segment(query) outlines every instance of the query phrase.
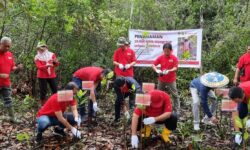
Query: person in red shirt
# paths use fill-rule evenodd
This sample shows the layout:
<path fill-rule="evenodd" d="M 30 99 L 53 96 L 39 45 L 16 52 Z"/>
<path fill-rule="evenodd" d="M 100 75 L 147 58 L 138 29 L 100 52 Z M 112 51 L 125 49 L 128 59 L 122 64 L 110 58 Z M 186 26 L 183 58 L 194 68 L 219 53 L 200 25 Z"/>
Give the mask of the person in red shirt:
<path fill-rule="evenodd" d="M 88 106 L 88 118 L 90 122 L 91 120 L 92 116 L 93 118 L 93 113 L 99 110 L 98 106 L 97 105 L 96 97 L 97 93 L 96 89 L 99 87 L 100 87 L 100 83 L 107 82 L 107 80 L 112 80 L 112 79 L 114 75 L 113 71 L 112 71 L 109 69 L 104 69 L 100 67 L 90 66 L 92 67 L 85 67 L 81 68 L 74 72 L 72 81 L 78 85 L 79 89 L 82 89 L 82 81 L 92 81 L 94 82 L 94 86 L 93 90 L 90 91 L 90 95 L 91 101 L 89 101 Z M 84 104 L 80 106 L 79 106 L 78 110 L 81 117 L 84 117 L 85 113 L 85 106 Z"/>
<path fill-rule="evenodd" d="M 166 90 L 173 98 L 173 110 L 179 114 L 180 105 L 177 87 L 176 86 L 176 73 L 178 66 L 178 62 L 177 57 L 175 57 L 172 53 L 172 45 L 169 43 L 167 43 L 163 45 L 163 50 L 164 54 L 161 55 L 157 58 L 152 66 L 153 70 L 158 74 L 159 74 L 157 89 L 165 91 L 163 90 Z M 161 68 L 159 69 L 157 69 L 157 67 L 159 64 Z"/>
<path fill-rule="evenodd" d="M 239 81 L 237 80 L 240 79 L 240 82 L 250 81 L 250 44 L 247 48 L 247 52 L 240 57 L 238 62 L 235 74 L 233 81 L 234 84 L 237 85 Z"/>
<path fill-rule="evenodd" d="M 125 37 L 120 37 L 117 43 L 118 49 L 115 50 L 113 57 L 113 63 L 115 67 L 114 69 L 115 73 L 116 76 L 133 77 L 134 75 L 133 67 L 136 63 L 136 59 L 134 51 L 130 49 L 129 45 L 128 47 L 128 42 Z"/>
<path fill-rule="evenodd" d="M 133 114 L 131 128 L 132 133 L 131 140 L 131 144 L 133 148 L 138 148 L 138 143 L 137 131 L 139 131 L 141 126 L 141 122 L 143 122 L 144 129 L 141 131 L 146 131 L 145 136 L 148 137 L 150 136 L 151 129 L 149 125 L 156 123 L 157 124 L 162 124 L 166 125 L 162 132 L 162 137 L 165 142 L 170 142 L 169 137 L 171 133 L 170 129 L 171 130 L 175 130 L 177 126 L 177 117 L 175 113 L 172 113 L 172 106 L 170 98 L 170 96 L 166 93 L 162 91 L 158 90 L 153 90 L 148 93 L 151 97 L 151 101 L 150 106 L 146 106 L 144 109 L 139 107 L 136 107 Z"/>
<path fill-rule="evenodd" d="M 8 37 L 3 37 L 0 42 L 0 93 L 2 96 L 4 101 L 4 105 L 8 113 L 8 117 L 4 117 L 1 119 L 8 120 L 9 120 L 15 123 L 17 123 L 19 122 L 17 118 L 15 117 L 14 112 L 12 105 L 12 101 L 11 94 L 12 91 L 11 86 L 10 75 L 11 71 L 24 68 L 23 67 L 22 63 L 17 66 L 15 64 L 14 57 L 12 53 L 10 51 L 12 43 L 11 39 Z"/>
<path fill-rule="evenodd" d="M 80 126 L 81 120 L 79 116 L 78 117 L 77 106 L 77 102 L 72 96 L 72 100 L 63 101 L 59 101 L 58 98 L 58 93 L 55 93 L 46 101 L 44 105 L 38 112 L 36 116 L 37 118 L 37 131 L 36 140 L 37 142 L 41 142 L 43 138 L 42 135 L 43 133 L 48 127 L 53 126 L 59 126 L 54 128 L 55 135 L 56 134 L 62 136 L 66 135 L 64 131 L 65 127 L 70 130 L 73 134 L 75 136 L 78 138 L 81 138 L 81 132 L 74 127 L 76 125 Z M 70 82 L 66 85 L 65 90 L 72 90 L 74 95 L 77 93 L 78 87 L 74 82 Z M 71 108 L 72 113 L 64 113 L 68 106 L 72 107 Z"/>
<path fill-rule="evenodd" d="M 240 86 L 237 86 L 231 87 L 228 94 L 229 98 L 237 103 L 238 103 L 238 112 L 236 116 L 239 116 L 240 119 L 243 119 L 248 116 L 248 105 L 250 97 L 250 81 L 246 81 L 248 82 L 243 82 L 238 85 Z M 241 144 L 242 138 L 241 133 L 239 133 L 235 135 L 235 144 L 236 142 L 239 146 Z M 245 125 L 248 129 L 250 126 L 250 120 L 247 120 Z M 239 131 L 239 128 L 235 125 L 234 124 L 235 130 L 235 131 Z"/>
<path fill-rule="evenodd" d="M 56 58 L 56 55 L 48 50 L 48 48 L 45 42 L 39 42 L 37 46 L 37 55 L 36 55 L 34 60 L 37 68 L 37 77 L 39 81 L 40 93 L 40 101 L 42 106 L 45 102 L 47 93 L 47 83 L 48 83 L 51 89 L 53 94 L 57 92 L 57 86 L 56 79 L 55 66 L 56 68 L 59 64 L 59 63 Z"/>

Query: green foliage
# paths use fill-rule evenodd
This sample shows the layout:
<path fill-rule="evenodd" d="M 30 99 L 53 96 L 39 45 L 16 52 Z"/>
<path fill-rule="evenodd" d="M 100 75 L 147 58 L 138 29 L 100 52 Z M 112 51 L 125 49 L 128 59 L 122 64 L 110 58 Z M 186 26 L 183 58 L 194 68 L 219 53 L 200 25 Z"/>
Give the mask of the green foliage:
<path fill-rule="evenodd" d="M 30 139 L 30 135 L 28 133 L 24 132 L 25 133 L 20 133 L 16 135 L 16 139 L 20 142 L 27 141 Z"/>
<path fill-rule="evenodd" d="M 88 90 L 82 91 L 84 90 L 79 90 L 76 95 L 75 97 L 77 100 L 79 105 L 82 105 L 86 103 L 88 99 L 86 95 L 87 91 Z"/>

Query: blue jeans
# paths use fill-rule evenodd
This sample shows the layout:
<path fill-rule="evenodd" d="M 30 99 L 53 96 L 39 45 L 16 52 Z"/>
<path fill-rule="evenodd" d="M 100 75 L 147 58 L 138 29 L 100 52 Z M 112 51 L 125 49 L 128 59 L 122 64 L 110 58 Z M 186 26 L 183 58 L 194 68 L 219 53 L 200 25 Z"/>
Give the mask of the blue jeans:
<path fill-rule="evenodd" d="M 4 101 L 4 106 L 7 107 L 11 107 L 12 105 L 12 100 L 11 96 L 12 92 L 11 87 L 0 87 L 0 96 L 1 94 Z"/>
<path fill-rule="evenodd" d="M 56 118 L 58 117 L 53 117 L 45 115 L 43 115 L 39 117 L 36 122 L 38 123 L 37 129 L 38 133 L 41 133 L 45 131 L 48 127 L 53 126 L 57 126 L 57 125 L 63 129 L 66 127 Z M 72 125 L 76 125 L 78 123 L 74 121 L 74 118 L 72 113 L 64 113 L 63 115 L 66 120 Z"/>
<path fill-rule="evenodd" d="M 88 100 L 88 116 L 91 117 L 94 115 L 93 104 L 92 100 Z M 78 112 L 81 117 L 85 116 L 86 113 L 85 104 L 81 104 L 83 105 L 78 105 Z M 72 81 L 76 83 L 79 89 L 82 89 L 82 80 L 78 78 L 74 77 L 73 77 Z M 95 89 L 94 94 L 95 92 L 95 96 L 97 96 L 97 93 Z"/>

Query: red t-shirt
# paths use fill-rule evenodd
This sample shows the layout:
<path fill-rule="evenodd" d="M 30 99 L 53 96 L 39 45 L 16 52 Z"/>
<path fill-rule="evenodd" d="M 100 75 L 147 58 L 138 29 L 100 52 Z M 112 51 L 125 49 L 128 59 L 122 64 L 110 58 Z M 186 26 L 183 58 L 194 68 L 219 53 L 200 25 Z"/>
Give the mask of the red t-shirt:
<path fill-rule="evenodd" d="M 244 97 L 243 103 L 248 103 L 248 102 L 250 98 L 250 81 L 246 81 L 248 82 L 244 82 L 240 83 L 239 88 L 240 86 L 243 90 L 245 95 L 245 99 Z"/>
<path fill-rule="evenodd" d="M 92 66 L 94 67 L 85 67 L 78 70 L 73 74 L 73 76 L 82 80 L 83 81 L 94 81 L 95 83 L 101 80 L 101 74 L 103 70 L 101 67 L 96 67 Z"/>
<path fill-rule="evenodd" d="M 77 103 L 75 99 L 71 101 L 63 102 L 58 102 L 57 98 L 57 94 L 58 93 L 54 94 L 50 97 L 49 98 L 44 105 L 38 112 L 36 116 L 37 118 L 43 115 L 51 116 L 53 116 L 51 117 L 56 116 L 55 113 L 55 112 L 60 111 L 64 112 L 68 106 L 72 106 L 77 105 Z"/>
<path fill-rule="evenodd" d="M 59 65 L 59 62 L 58 62 L 51 67 L 49 67 L 50 71 L 50 73 L 49 75 L 48 69 L 46 65 L 46 61 L 42 61 L 37 59 L 36 61 L 35 59 L 35 63 L 37 68 L 37 78 L 54 78 L 56 77 L 55 68 L 56 67 Z M 52 65 L 52 61 L 55 60 L 56 60 L 56 55 L 54 54 L 53 53 L 51 63 Z"/>
<path fill-rule="evenodd" d="M 173 68 L 174 67 L 178 67 L 178 60 L 176 56 L 175 58 L 175 56 L 171 54 L 168 56 L 167 56 L 164 54 L 163 54 L 157 58 L 154 63 L 155 67 L 156 66 L 160 64 L 161 65 L 161 69 L 162 71 L 166 69 L 169 70 Z M 169 72 L 168 74 L 161 76 L 158 78 L 161 82 L 165 82 L 170 83 L 175 81 L 176 79 L 176 71 L 172 72 Z"/>
<path fill-rule="evenodd" d="M 114 53 L 113 57 L 113 61 L 115 61 L 124 65 L 129 64 L 136 61 L 136 59 L 134 51 L 129 48 L 127 48 L 124 50 L 121 49 L 123 48 L 118 48 Z M 116 76 L 133 77 L 134 75 L 133 67 L 130 67 L 130 68 L 123 71 L 124 70 L 118 69 L 120 68 L 116 65 L 114 70 L 116 75 Z"/>
<path fill-rule="evenodd" d="M 237 68 L 238 68 L 240 69 L 244 67 L 245 69 L 245 74 L 244 76 L 240 76 L 240 80 L 241 82 L 250 81 L 250 54 L 247 53 L 243 54 L 239 59 L 239 63 L 238 61 Z"/>
<path fill-rule="evenodd" d="M 9 77 L 5 79 L 1 78 L 0 79 L 0 86 L 5 86 L 9 87 L 11 85 L 10 78 L 10 74 L 13 69 L 13 68 L 15 65 L 13 54 L 11 52 L 7 51 L 8 52 L 0 52 L 0 73 L 7 74 L 9 75 Z"/>
<path fill-rule="evenodd" d="M 166 112 L 172 112 L 172 106 L 170 98 L 170 96 L 166 93 L 162 91 L 158 90 L 153 90 L 148 93 L 151 95 L 151 101 L 155 101 L 155 99 L 157 99 L 161 101 L 163 101 L 163 105 L 159 108 L 153 108 L 151 105 L 144 110 L 143 111 L 136 107 L 134 111 L 134 113 L 138 115 L 139 116 L 143 115 L 142 114 L 142 113 L 147 116 L 150 117 L 156 117 Z"/>

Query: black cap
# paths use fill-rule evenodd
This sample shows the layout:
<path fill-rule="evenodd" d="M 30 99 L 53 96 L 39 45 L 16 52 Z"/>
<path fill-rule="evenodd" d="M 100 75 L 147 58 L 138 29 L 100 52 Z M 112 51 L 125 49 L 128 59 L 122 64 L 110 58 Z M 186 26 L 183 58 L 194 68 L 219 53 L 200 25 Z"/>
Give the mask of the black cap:
<path fill-rule="evenodd" d="M 234 86 L 235 87 L 230 88 L 229 93 L 228 94 L 229 98 L 233 99 L 237 98 L 241 98 L 242 99 L 244 95 L 244 92 L 242 88 Z"/>

